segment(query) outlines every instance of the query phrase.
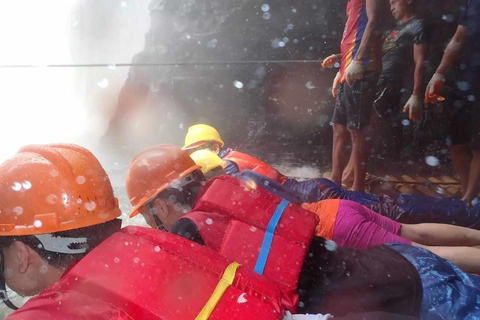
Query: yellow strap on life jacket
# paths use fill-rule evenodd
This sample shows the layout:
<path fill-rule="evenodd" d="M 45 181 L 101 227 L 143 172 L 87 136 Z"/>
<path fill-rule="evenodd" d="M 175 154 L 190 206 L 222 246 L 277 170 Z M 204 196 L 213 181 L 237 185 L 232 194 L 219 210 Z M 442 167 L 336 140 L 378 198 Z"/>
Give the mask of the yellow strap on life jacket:
<path fill-rule="evenodd" d="M 209 299 L 203 308 L 195 319 L 196 320 L 207 320 L 220 300 L 227 289 L 233 282 L 235 278 L 236 272 L 240 264 L 234 262 L 228 265 L 223 274 L 214 291 Z"/>

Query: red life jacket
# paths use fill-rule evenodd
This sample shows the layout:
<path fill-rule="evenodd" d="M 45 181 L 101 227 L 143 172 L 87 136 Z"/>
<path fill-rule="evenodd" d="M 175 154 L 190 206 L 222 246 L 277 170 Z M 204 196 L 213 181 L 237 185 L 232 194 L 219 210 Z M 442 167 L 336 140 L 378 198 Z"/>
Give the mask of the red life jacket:
<path fill-rule="evenodd" d="M 286 181 L 287 177 L 282 174 L 277 170 L 273 167 L 262 161 L 254 157 L 247 154 L 236 151 L 230 151 L 223 159 L 236 163 L 239 168 L 240 172 L 246 170 L 251 170 L 259 173 L 282 184 Z"/>
<path fill-rule="evenodd" d="M 214 251 L 172 234 L 142 227 L 128 227 L 111 236 L 68 271 L 59 281 L 31 300 L 8 318 L 12 320 L 36 320 L 40 319 L 59 320 L 103 320 L 107 319 L 120 320 L 174 320 L 197 319 L 222 320 L 260 319 L 278 320 L 283 318 L 283 310 L 281 306 L 282 292 L 277 288 L 275 283 L 257 275 L 243 267 L 239 267 L 233 276 L 233 280 L 214 306 L 210 317 L 199 316 L 225 273 L 228 266 L 236 266 Z"/>
<path fill-rule="evenodd" d="M 284 301 L 284 306 L 291 311 L 296 312 L 298 297 L 296 291 L 303 264 L 319 218 L 313 213 L 293 204 L 287 202 L 261 188 L 250 189 L 244 181 L 230 176 L 222 176 L 208 181 L 193 211 L 183 217 L 191 220 L 195 223 L 206 246 L 218 251 L 224 256 L 254 270 L 258 273 L 279 283 L 287 294 L 288 299 Z"/>

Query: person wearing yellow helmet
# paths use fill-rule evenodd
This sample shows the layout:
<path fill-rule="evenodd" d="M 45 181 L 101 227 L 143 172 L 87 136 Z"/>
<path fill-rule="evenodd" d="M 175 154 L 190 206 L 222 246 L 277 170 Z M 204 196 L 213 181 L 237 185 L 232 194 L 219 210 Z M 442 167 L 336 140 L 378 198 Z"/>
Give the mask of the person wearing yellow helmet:
<path fill-rule="evenodd" d="M 250 155 L 228 148 L 222 151 L 220 150 L 225 144 L 217 130 L 209 125 L 201 124 L 197 124 L 190 127 L 185 138 L 185 144 L 182 149 L 183 150 L 190 154 L 198 150 L 207 149 L 218 155 L 223 159 L 229 161 L 225 168 L 225 172 L 230 175 L 236 174 L 245 170 L 251 170 L 259 173 L 283 184 L 288 178 L 282 174 L 277 170 L 263 161 Z"/>
<path fill-rule="evenodd" d="M 225 169 L 227 166 L 229 161 L 223 160 L 216 154 L 209 150 L 206 149 L 202 150 L 198 150 L 191 154 L 190 156 L 194 161 L 197 165 L 201 166 L 201 170 L 204 175 L 205 179 L 208 180 L 214 177 L 219 176 L 225 174 Z"/>
<path fill-rule="evenodd" d="M 204 149 L 208 149 L 215 153 L 215 154 L 219 154 L 221 149 L 225 144 L 221 137 L 219 133 L 214 127 L 204 124 L 197 124 L 190 127 L 185 138 L 185 143 L 181 150 L 183 150 L 190 154 L 198 150 Z"/>

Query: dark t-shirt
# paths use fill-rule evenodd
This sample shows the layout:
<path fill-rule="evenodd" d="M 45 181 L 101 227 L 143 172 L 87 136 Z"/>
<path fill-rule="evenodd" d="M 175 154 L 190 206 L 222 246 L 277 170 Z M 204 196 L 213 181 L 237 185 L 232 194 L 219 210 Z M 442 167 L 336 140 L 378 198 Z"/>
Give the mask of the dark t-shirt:
<path fill-rule="evenodd" d="M 300 313 L 330 313 L 338 317 L 353 313 L 372 313 L 372 319 L 377 319 L 379 315 L 374 312 L 384 312 L 409 316 L 418 316 L 422 300 L 422 287 L 420 277 L 414 266 L 400 254 L 384 245 L 375 247 L 365 250 L 350 248 L 336 248 L 335 243 L 316 236 L 312 241 L 307 259 L 305 261 L 299 283 L 298 289 L 300 296 Z M 194 222 L 185 217 L 176 222 L 170 231 L 203 245 L 203 240 Z M 364 314 L 361 319 L 370 320 L 369 314 Z"/>
<path fill-rule="evenodd" d="M 480 0 L 467 0 L 465 8 L 460 18 L 459 24 L 467 27 L 467 31 L 466 46 L 464 50 L 464 62 L 467 67 L 476 67 L 480 66 Z"/>
<path fill-rule="evenodd" d="M 415 65 L 414 61 L 413 46 L 416 44 L 424 44 L 428 43 L 428 39 L 424 21 L 420 19 L 413 19 L 403 24 L 397 24 L 393 31 L 388 33 L 384 41 L 382 52 L 383 56 L 382 58 L 383 68 L 381 77 L 393 80 L 401 80 L 408 75 L 412 79 L 409 81 L 413 81 L 413 72 Z"/>

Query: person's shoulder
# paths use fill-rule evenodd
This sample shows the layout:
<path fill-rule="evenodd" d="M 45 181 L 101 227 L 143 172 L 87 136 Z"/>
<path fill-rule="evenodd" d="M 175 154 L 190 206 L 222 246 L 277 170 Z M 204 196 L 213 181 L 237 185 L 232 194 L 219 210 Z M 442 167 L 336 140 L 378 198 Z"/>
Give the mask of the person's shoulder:
<path fill-rule="evenodd" d="M 420 18 L 414 18 L 409 22 L 409 26 L 416 29 L 421 29 L 425 28 L 426 25 L 426 21 L 424 19 Z"/>

